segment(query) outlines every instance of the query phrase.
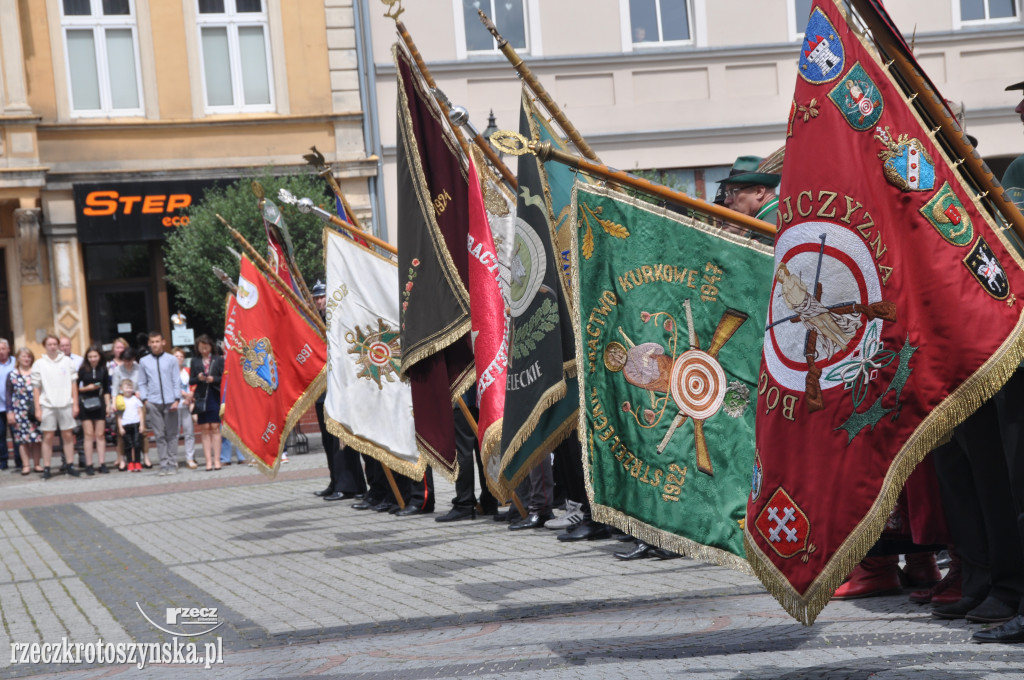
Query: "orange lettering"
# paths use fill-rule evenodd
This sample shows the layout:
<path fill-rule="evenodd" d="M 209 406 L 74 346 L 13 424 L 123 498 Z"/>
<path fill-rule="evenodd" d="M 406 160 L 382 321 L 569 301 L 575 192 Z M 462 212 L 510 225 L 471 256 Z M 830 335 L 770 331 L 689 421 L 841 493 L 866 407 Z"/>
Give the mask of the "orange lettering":
<path fill-rule="evenodd" d="M 116 210 L 118 193 L 115 191 L 95 191 L 88 194 L 85 201 L 86 206 L 83 210 L 83 214 L 89 216 L 101 216 L 112 215 Z"/>
<path fill-rule="evenodd" d="M 192 196 L 188 194 L 173 194 L 168 197 L 166 208 L 166 212 L 171 212 L 177 209 L 189 207 L 192 202 Z"/>
<path fill-rule="evenodd" d="M 124 206 L 124 214 L 128 215 L 132 213 L 133 206 L 141 201 L 142 197 L 140 196 L 122 196 L 118 199 Z"/>
<path fill-rule="evenodd" d="M 165 195 L 146 195 L 143 201 L 142 212 L 147 214 L 163 212 Z"/>

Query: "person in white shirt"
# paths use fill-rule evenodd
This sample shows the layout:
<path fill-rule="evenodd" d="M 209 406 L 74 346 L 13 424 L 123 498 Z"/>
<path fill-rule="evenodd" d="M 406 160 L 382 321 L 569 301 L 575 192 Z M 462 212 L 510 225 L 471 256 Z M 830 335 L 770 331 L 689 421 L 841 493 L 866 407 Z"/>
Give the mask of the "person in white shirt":
<path fill-rule="evenodd" d="M 73 365 L 76 372 L 80 369 L 84 360 L 83 356 L 73 353 L 72 348 L 71 339 L 66 336 L 61 336 L 59 339 L 59 349 L 72 360 Z"/>
<path fill-rule="evenodd" d="M 34 362 L 31 373 L 36 420 L 40 421 L 40 429 L 43 433 L 42 451 L 43 467 L 43 479 L 49 479 L 51 475 L 50 466 L 52 457 L 54 432 L 61 429 L 64 463 L 63 469 L 67 474 L 78 477 L 79 472 L 73 468 L 75 419 L 78 414 L 78 396 L 77 373 L 70 358 L 60 351 L 58 338 L 54 335 L 47 335 L 43 342 L 45 354 Z"/>

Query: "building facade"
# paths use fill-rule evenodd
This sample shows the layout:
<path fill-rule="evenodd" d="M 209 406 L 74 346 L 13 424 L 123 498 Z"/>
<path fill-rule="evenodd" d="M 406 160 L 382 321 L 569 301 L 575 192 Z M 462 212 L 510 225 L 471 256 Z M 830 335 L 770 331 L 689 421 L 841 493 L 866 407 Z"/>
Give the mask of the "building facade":
<path fill-rule="evenodd" d="M 175 282 L 165 275 L 161 248 L 166 235 L 189 219 L 180 210 L 199 200 L 207 186 L 237 179 L 268 166 L 283 172 L 304 168 L 303 154 L 315 144 L 333 164 L 358 214 L 369 219 L 378 160 L 367 152 L 362 103 L 365 90 L 355 7 L 349 0 L 0 0 L 0 336 L 35 348 L 48 331 L 70 336 L 78 353 L 92 342 L 107 343 L 158 327 L 169 337 Z"/>
<path fill-rule="evenodd" d="M 805 24 L 812 0 L 445 0 L 428 2 L 406 0 L 403 20 L 439 86 L 454 104 L 465 105 L 475 126 L 482 131 L 493 108 L 499 128 L 514 129 L 518 126 L 520 81 L 476 16 L 476 8 L 484 9 L 605 164 L 626 170 L 659 169 L 665 181 L 696 197 L 713 197 L 717 182 L 739 155 L 767 155 L 784 144 Z M 964 105 L 967 130 L 979 140 L 978 148 L 998 175 L 1009 159 L 1024 152 L 1021 121 L 1012 111 L 1020 95 L 1003 91 L 1006 85 L 1024 79 L 1024 30 L 1020 0 L 887 0 L 886 8 L 914 45 L 917 58 L 946 97 Z M 389 50 L 397 35 L 382 7 L 372 14 L 375 72 L 379 85 L 387 199 L 390 215 L 395 213 L 394 67 Z"/>

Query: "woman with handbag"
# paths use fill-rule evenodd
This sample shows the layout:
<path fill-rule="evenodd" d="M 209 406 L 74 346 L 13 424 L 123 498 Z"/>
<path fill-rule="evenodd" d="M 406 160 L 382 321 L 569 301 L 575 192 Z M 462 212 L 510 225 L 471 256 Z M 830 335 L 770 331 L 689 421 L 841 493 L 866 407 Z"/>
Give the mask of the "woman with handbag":
<path fill-rule="evenodd" d="M 97 471 L 93 464 L 93 450 L 95 446 L 99 473 L 108 473 L 105 463 L 105 419 L 109 404 L 109 375 L 98 346 L 93 344 L 88 349 L 78 375 L 79 385 L 79 417 L 83 431 L 83 446 L 86 465 L 86 474 L 91 476 Z"/>
<path fill-rule="evenodd" d="M 205 334 L 196 339 L 196 348 L 199 354 L 191 359 L 189 384 L 197 386 L 193 395 L 197 427 L 196 428 L 201 438 L 205 461 L 206 471 L 221 469 L 220 452 L 221 439 L 220 432 L 220 389 L 224 366 L 224 358 L 213 355 L 213 339 Z"/>

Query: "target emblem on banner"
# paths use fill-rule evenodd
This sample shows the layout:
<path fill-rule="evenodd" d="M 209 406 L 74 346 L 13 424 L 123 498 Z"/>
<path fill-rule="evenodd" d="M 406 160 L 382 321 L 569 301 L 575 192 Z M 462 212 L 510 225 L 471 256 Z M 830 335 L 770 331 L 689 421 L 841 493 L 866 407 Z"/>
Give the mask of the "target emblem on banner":
<path fill-rule="evenodd" d="M 715 414 L 722 407 L 726 390 L 726 377 L 723 369 L 717 360 L 701 350 L 689 350 L 679 356 L 673 366 L 670 383 L 672 397 L 682 412 L 696 420 L 705 420 Z"/>
<path fill-rule="evenodd" d="M 371 363 L 377 366 L 384 366 L 391 360 L 391 352 L 390 348 L 386 343 L 380 342 L 375 342 L 370 345 L 368 352 L 368 357 Z"/>

